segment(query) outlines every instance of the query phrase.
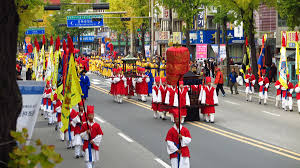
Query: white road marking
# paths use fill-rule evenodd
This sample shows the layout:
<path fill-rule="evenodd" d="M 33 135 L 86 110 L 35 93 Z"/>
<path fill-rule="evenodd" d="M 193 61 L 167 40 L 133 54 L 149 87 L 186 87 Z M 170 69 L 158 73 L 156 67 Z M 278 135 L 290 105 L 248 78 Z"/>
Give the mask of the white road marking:
<path fill-rule="evenodd" d="M 161 165 L 166 168 L 170 168 L 172 167 L 160 159 L 159 158 L 155 158 L 154 160 L 161 164 Z"/>
<path fill-rule="evenodd" d="M 240 105 L 237 103 L 226 100 L 223 101 L 234 105 Z"/>
<path fill-rule="evenodd" d="M 275 114 L 267 111 L 261 111 L 264 113 L 268 114 L 279 117 L 280 115 L 279 114 Z"/>
<path fill-rule="evenodd" d="M 97 116 L 93 117 L 101 123 L 105 123 L 106 121 Z"/>
<path fill-rule="evenodd" d="M 96 79 L 92 79 L 92 81 L 100 82 L 101 80 Z"/>
<path fill-rule="evenodd" d="M 124 134 L 122 133 L 118 133 L 118 135 L 125 139 L 127 141 L 131 143 L 134 142 L 133 140 Z"/>
<path fill-rule="evenodd" d="M 91 83 L 95 85 L 99 85 L 101 83 L 92 81 Z"/>

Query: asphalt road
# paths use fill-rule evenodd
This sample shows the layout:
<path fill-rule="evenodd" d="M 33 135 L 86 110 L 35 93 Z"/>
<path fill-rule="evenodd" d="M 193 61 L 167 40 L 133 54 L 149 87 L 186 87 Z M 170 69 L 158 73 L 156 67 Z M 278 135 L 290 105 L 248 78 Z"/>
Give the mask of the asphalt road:
<path fill-rule="evenodd" d="M 200 122 L 186 123 L 185 126 L 189 128 L 192 138 L 192 143 L 190 147 L 191 153 L 191 167 L 220 168 L 251 168 L 255 167 L 260 168 L 296 168 L 300 167 L 300 150 L 299 131 L 300 115 L 296 112 L 285 112 L 270 105 L 260 105 L 256 102 L 247 103 L 242 95 L 228 95 L 226 98 L 220 97 L 220 105 L 217 107 L 216 120 L 215 124 L 207 124 Z M 140 145 L 157 157 L 169 164 L 169 159 L 166 150 L 164 139 L 168 130 L 173 124 L 169 120 L 163 121 L 159 119 L 153 119 L 153 112 L 149 109 L 150 99 L 147 103 L 143 103 L 132 100 L 127 100 L 122 104 L 118 104 L 114 103 L 111 96 L 107 94 L 109 87 L 105 81 L 95 75 L 89 74 L 92 85 L 87 103 L 95 105 L 95 113 L 103 119 L 121 131 L 124 135 L 129 137 L 136 143 Z M 118 152 L 118 147 L 110 149 L 105 148 L 102 152 L 110 151 L 114 151 Z M 130 160 L 127 162 L 134 162 L 137 160 Z M 130 150 L 135 150 L 133 146 Z M 113 159 L 110 161 L 118 161 Z"/>

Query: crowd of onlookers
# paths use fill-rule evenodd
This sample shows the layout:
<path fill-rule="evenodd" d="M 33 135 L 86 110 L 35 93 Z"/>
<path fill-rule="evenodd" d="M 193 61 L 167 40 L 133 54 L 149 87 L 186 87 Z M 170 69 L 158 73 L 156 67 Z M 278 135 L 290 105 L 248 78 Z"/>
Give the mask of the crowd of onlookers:
<path fill-rule="evenodd" d="M 217 95 L 219 94 L 219 90 L 221 91 L 223 96 L 225 96 L 225 92 L 223 88 L 224 82 L 224 78 L 225 80 L 223 73 L 217 63 L 214 59 L 208 59 L 206 60 L 200 60 L 191 62 L 191 71 L 199 75 L 204 79 L 208 76 L 214 78 L 216 87 Z M 227 77 L 229 84 L 231 94 L 239 94 L 238 90 L 238 86 L 240 86 L 244 85 L 245 81 L 244 80 L 244 75 L 240 70 L 240 69 L 236 67 L 231 69 L 230 73 Z M 266 76 L 269 80 L 271 82 L 276 82 L 277 78 L 277 68 L 274 62 L 271 66 L 266 65 Z M 230 65 L 234 65 L 233 59 L 232 61 L 231 59 Z"/>

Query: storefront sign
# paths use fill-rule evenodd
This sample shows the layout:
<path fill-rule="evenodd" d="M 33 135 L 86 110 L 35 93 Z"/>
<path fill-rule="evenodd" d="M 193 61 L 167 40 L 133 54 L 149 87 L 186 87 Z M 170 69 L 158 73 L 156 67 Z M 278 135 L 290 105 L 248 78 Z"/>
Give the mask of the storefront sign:
<path fill-rule="evenodd" d="M 196 47 L 196 59 L 203 59 L 207 58 L 207 44 L 197 44 Z"/>

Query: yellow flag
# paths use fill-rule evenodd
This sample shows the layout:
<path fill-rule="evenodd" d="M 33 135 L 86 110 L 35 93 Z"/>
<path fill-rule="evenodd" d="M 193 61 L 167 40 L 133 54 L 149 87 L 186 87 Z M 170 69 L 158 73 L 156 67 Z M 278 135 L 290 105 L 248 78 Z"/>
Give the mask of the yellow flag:
<path fill-rule="evenodd" d="M 63 126 L 62 125 L 61 131 L 64 131 L 69 128 L 68 127 L 69 123 L 70 109 L 81 101 L 81 97 L 82 93 L 78 77 L 76 71 L 74 59 L 73 54 L 71 54 L 69 62 L 68 72 L 66 81 L 65 86 L 65 93 L 62 108 L 62 114 L 61 119 Z"/>
<path fill-rule="evenodd" d="M 300 68 L 299 70 L 300 65 L 300 61 L 299 46 L 299 42 L 295 42 L 296 44 L 296 57 L 295 61 L 296 73 L 298 76 L 300 74 L 299 72 Z"/>

